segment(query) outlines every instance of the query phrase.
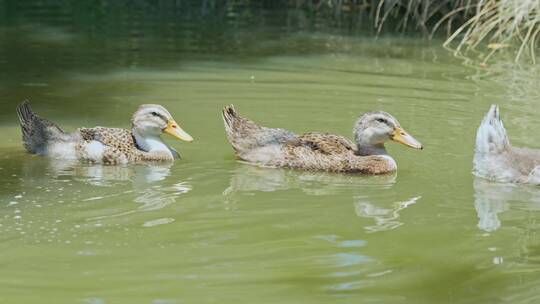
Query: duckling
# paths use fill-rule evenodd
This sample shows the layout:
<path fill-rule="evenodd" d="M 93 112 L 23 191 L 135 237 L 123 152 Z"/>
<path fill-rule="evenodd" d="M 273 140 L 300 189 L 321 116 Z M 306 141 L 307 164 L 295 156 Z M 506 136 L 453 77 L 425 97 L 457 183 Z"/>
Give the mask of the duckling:
<path fill-rule="evenodd" d="M 477 130 L 475 151 L 473 163 L 474 169 L 473 173 L 480 177 L 499 182 L 533 184 L 540 185 L 540 150 L 514 147 L 511 144 L 505 128 L 500 116 L 499 106 L 493 104 Z"/>
<path fill-rule="evenodd" d="M 172 161 L 181 157 L 178 152 L 163 142 L 160 135 L 166 133 L 178 139 L 190 142 L 194 139 L 179 127 L 171 115 L 163 106 L 155 104 L 142 104 L 132 116 L 132 126 L 131 130 L 116 128 L 97 127 L 91 128 L 80 128 L 72 133 L 67 133 L 54 123 L 37 115 L 32 110 L 28 102 L 24 101 L 17 108 L 17 113 L 21 124 L 23 146 L 29 153 L 51 157 L 55 159 L 76 160 L 84 162 L 111 164 L 121 164 L 160 161 Z"/>
<path fill-rule="evenodd" d="M 310 132 L 298 135 L 284 129 L 263 127 L 248 119 L 241 117 L 235 110 L 232 105 L 224 107 L 222 115 L 228 140 L 235 151 L 239 159 L 262 166 L 293 168 L 315 171 L 340 172 L 347 172 L 367 174 L 387 174 L 397 170 L 396 162 L 387 152 L 384 145 L 387 141 L 395 141 L 416 149 L 423 149 L 422 144 L 404 130 L 393 116 L 381 111 L 364 113 L 357 121 L 353 129 L 355 143 L 339 135 L 324 133 Z"/>

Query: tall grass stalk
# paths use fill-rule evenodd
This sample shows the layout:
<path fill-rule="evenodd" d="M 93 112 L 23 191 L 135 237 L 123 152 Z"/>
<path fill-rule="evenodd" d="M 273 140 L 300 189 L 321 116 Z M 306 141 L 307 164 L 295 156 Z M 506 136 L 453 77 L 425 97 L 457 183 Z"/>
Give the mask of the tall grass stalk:
<path fill-rule="evenodd" d="M 514 48 L 516 52 L 514 60 L 518 62 L 524 55 L 528 55 L 532 62 L 535 62 L 535 51 L 538 46 L 539 40 L 538 35 L 540 31 L 540 0 L 481 0 L 476 3 L 476 10 L 475 14 L 450 35 L 444 44 L 444 46 L 452 48 L 455 54 L 464 54 L 480 50 L 484 48 L 488 50 L 488 54 L 484 59 L 484 63 L 494 54 L 501 49 L 510 48 Z"/>
<path fill-rule="evenodd" d="M 393 26 L 393 31 L 420 31 L 427 37 L 431 39 L 444 28 L 448 38 L 443 45 L 452 50 L 456 55 L 468 57 L 479 56 L 486 62 L 495 54 L 504 49 L 515 52 L 514 60 L 518 63 L 524 56 L 535 62 L 535 51 L 539 44 L 540 22 L 540 0 L 324 0 L 294 0 L 296 8 L 302 7 L 319 12 L 326 10 L 331 10 L 334 17 L 340 17 L 349 12 L 368 13 L 373 19 L 373 23 L 377 34 L 381 34 L 384 29 Z"/>

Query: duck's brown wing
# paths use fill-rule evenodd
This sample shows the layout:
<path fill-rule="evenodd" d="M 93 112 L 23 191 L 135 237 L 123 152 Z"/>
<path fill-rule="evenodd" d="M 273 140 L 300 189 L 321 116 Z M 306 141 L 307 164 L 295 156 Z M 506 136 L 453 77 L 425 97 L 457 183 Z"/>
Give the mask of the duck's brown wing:
<path fill-rule="evenodd" d="M 395 171 L 395 165 L 389 157 L 375 155 L 371 156 L 360 156 L 356 154 L 356 149 L 354 145 L 350 140 L 338 135 L 318 133 L 313 132 L 300 135 L 298 141 L 294 142 L 290 142 L 285 146 L 284 153 L 284 159 L 277 161 L 274 165 L 283 167 L 298 168 L 306 170 L 336 172 L 344 172 L 368 174 L 383 174 Z"/>
<path fill-rule="evenodd" d="M 130 131 L 125 129 L 117 128 L 93 127 L 95 128 L 81 128 L 78 130 L 83 140 L 87 141 L 91 141 L 93 140 L 98 141 L 107 146 L 117 149 L 130 149 L 136 147 L 135 142 L 132 135 Z"/>
<path fill-rule="evenodd" d="M 312 132 L 302 134 L 299 138 L 300 140 L 300 144 L 311 147 L 314 152 L 318 152 L 329 155 L 334 154 L 344 154 L 349 155 L 356 152 L 356 150 L 353 143 L 345 137 L 338 135 Z"/>
<path fill-rule="evenodd" d="M 76 148 L 79 152 L 79 158 L 84 160 L 97 161 L 90 156 L 85 147 L 93 141 L 97 141 L 101 143 L 105 146 L 102 157 L 102 162 L 108 164 L 115 164 L 135 161 L 139 159 L 142 152 L 137 148 L 131 132 L 125 129 L 115 128 L 96 127 L 92 128 L 80 128 L 78 131 L 82 139 L 77 148 Z"/>

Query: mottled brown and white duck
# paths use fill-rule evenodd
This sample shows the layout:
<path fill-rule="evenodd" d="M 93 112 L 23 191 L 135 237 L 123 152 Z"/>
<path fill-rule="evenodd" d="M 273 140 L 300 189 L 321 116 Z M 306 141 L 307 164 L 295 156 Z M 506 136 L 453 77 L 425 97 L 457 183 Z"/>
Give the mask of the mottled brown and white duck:
<path fill-rule="evenodd" d="M 190 142 L 194 139 L 179 127 L 171 115 L 162 105 L 150 104 L 141 105 L 132 117 L 132 126 L 131 130 L 116 128 L 97 127 L 91 128 L 80 128 L 72 133 L 66 133 L 54 123 L 35 114 L 26 100 L 17 107 L 17 113 L 21 124 L 23 145 L 27 151 L 34 154 L 48 156 L 56 159 L 77 160 L 85 162 L 111 164 L 121 164 L 147 162 L 170 161 L 181 157 L 174 149 L 163 142 L 160 135 L 166 133 L 178 139 Z"/>
<path fill-rule="evenodd" d="M 512 146 L 501 118 L 498 105 L 492 105 L 482 122 L 477 131 L 475 152 L 474 157 L 474 171 L 475 175 L 498 182 L 516 183 L 520 183 L 540 185 L 540 150 L 525 148 L 520 148 Z"/>
<path fill-rule="evenodd" d="M 393 116 L 385 112 L 380 111 L 366 113 L 359 118 L 353 129 L 355 143 L 342 136 L 332 134 L 311 132 L 298 135 L 284 129 L 263 127 L 248 119 L 239 116 L 232 105 L 223 108 L 223 118 L 227 137 L 239 158 L 245 161 L 263 166 L 294 168 L 316 171 L 361 173 L 366 174 L 384 174 L 393 172 L 397 170 L 396 162 L 387 152 L 384 145 L 387 141 L 395 141 L 416 149 L 424 148 L 417 140 L 404 130 Z"/>

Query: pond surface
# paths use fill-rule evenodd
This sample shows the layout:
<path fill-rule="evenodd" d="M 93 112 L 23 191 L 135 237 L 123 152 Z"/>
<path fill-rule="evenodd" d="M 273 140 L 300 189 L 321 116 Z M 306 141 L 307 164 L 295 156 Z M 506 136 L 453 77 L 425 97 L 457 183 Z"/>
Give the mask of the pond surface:
<path fill-rule="evenodd" d="M 538 303 L 540 299 L 540 188 L 489 183 L 471 175 L 474 138 L 477 126 L 491 103 L 499 103 L 514 144 L 537 147 L 538 74 L 509 70 L 489 75 L 485 70 L 467 67 L 439 46 L 441 41 L 386 37 L 375 39 L 326 31 L 296 30 L 268 24 L 235 24 L 235 19 L 223 21 L 226 27 L 199 28 L 197 23 L 167 17 L 162 20 L 120 15 L 113 22 L 94 29 L 74 21 L 72 12 L 54 11 L 47 7 L 22 8 L 0 27 L 0 265 L 0 303 L 470 303 Z M 353 123 L 362 112 L 379 109 L 392 113 L 426 148 L 421 152 L 391 143 L 387 147 L 400 168 L 394 176 L 370 177 L 260 168 L 237 162 L 225 137 L 219 110 L 232 102 L 240 113 L 266 126 L 287 128 L 295 132 L 324 131 L 350 136 Z M 184 158 L 170 165 L 111 166 L 72 164 L 29 155 L 22 149 L 15 105 L 28 97 L 35 111 L 68 130 L 99 125 L 130 128 L 130 115 L 141 103 L 158 103 L 167 107 L 182 127 L 196 139 L 190 144 L 167 140 Z"/>

